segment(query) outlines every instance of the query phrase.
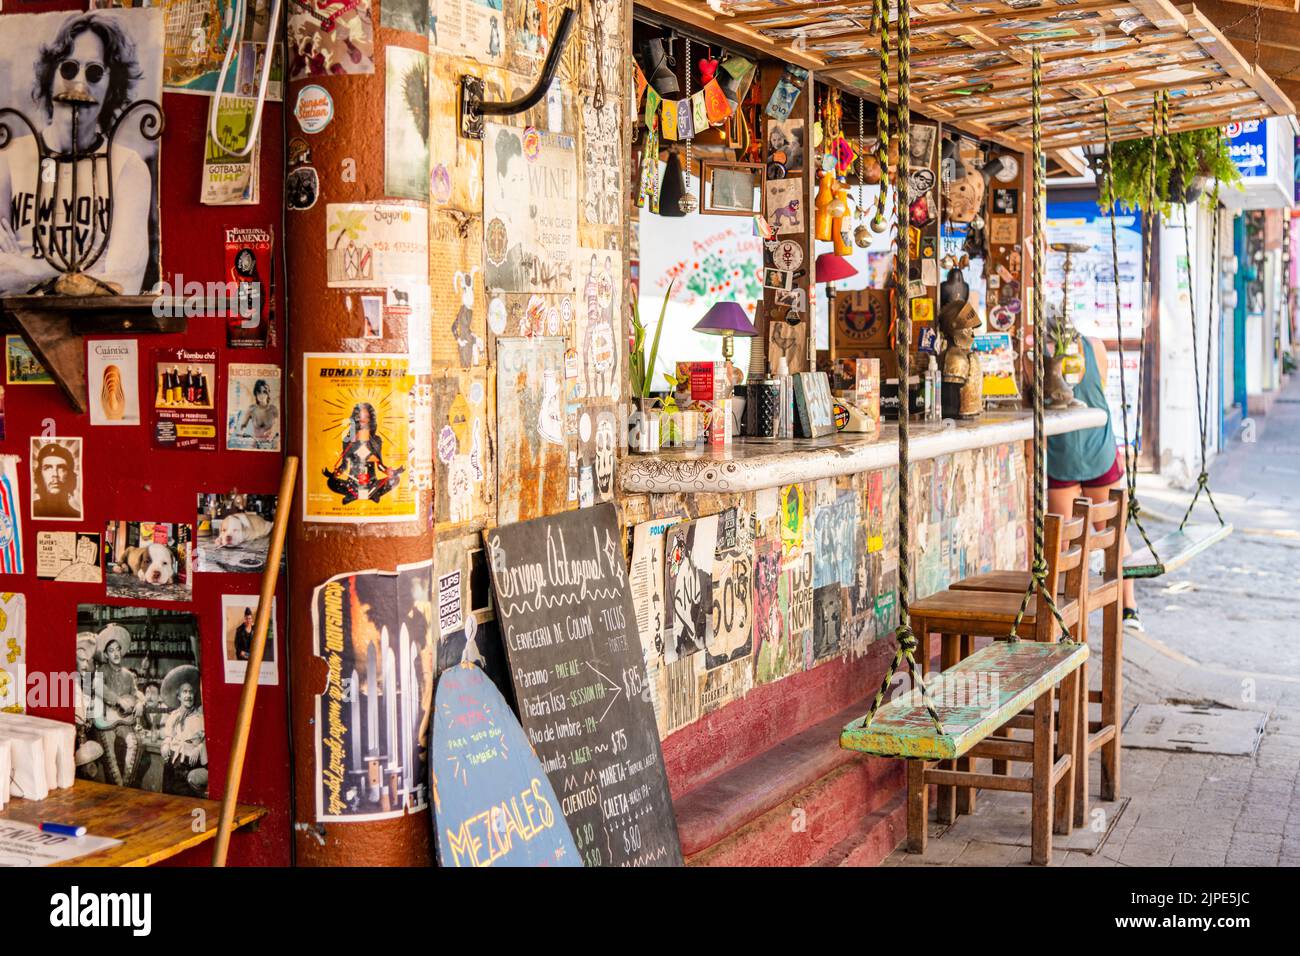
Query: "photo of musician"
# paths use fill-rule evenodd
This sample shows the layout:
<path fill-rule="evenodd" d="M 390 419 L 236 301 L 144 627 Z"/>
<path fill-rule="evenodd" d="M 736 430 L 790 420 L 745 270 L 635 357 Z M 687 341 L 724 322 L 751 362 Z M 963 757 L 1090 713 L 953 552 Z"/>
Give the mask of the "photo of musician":
<path fill-rule="evenodd" d="M 207 754 L 199 663 L 198 618 L 192 613 L 140 607 L 79 605 L 77 611 L 77 665 L 79 678 L 74 713 L 77 730 L 76 776 L 114 785 L 182 796 L 207 797 Z"/>
<path fill-rule="evenodd" d="M 343 438 L 341 452 L 333 468 L 322 470 L 330 490 L 341 496 L 343 505 L 362 499 L 377 503 L 385 495 L 396 488 L 404 468 L 388 468 L 383 461 L 383 439 L 377 430 L 375 409 L 369 402 L 354 404 L 347 432 Z"/>
<path fill-rule="evenodd" d="M 169 794 L 206 797 L 208 785 L 207 752 L 198 667 L 182 665 L 174 668 L 163 679 L 160 694 L 169 711 L 162 725 L 159 751 L 162 762 L 162 791 Z"/>

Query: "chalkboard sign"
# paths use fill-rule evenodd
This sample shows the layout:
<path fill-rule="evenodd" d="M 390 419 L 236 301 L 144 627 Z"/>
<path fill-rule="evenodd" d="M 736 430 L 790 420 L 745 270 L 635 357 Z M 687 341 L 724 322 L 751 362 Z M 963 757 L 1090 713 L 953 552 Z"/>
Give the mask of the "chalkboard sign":
<path fill-rule="evenodd" d="M 584 863 L 589 866 L 669 866 L 683 863 L 662 757 L 614 508 L 609 503 L 485 531 L 499 624 L 523 727 L 552 782 Z"/>
<path fill-rule="evenodd" d="M 473 664 L 463 663 L 440 674 L 434 704 L 430 772 L 438 861 L 444 867 L 517 866 L 579 866 L 583 865 L 552 785 L 505 700 L 487 675 Z"/>

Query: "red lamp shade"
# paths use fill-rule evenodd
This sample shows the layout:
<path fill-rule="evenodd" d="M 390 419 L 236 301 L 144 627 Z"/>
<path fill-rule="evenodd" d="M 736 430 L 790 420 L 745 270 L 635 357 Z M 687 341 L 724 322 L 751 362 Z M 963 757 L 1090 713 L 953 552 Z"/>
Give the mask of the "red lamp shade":
<path fill-rule="evenodd" d="M 838 281 L 855 275 L 859 272 L 849 261 L 842 256 L 834 253 L 824 253 L 817 256 L 815 264 L 815 282 L 820 283 Z"/>
<path fill-rule="evenodd" d="M 714 304 L 694 327 L 696 331 L 717 335 L 756 336 L 757 332 L 745 309 L 735 301 L 721 301 Z"/>

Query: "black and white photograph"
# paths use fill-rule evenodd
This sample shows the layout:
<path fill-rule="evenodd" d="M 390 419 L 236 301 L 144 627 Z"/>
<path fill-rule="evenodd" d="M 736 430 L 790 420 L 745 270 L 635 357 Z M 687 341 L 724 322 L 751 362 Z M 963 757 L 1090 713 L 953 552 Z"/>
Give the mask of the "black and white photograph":
<path fill-rule="evenodd" d="M 76 774 L 80 778 L 108 784 L 182 796 L 208 797 L 208 758 L 203 707 L 198 623 L 195 614 L 162 609 L 82 604 L 77 607 L 76 664 L 79 677 L 74 705 L 76 732 Z"/>
<path fill-rule="evenodd" d="M 31 497 L 32 519 L 71 521 L 82 520 L 84 508 L 82 490 L 83 466 L 83 440 L 78 437 L 32 437 L 30 441 Z"/>
<path fill-rule="evenodd" d="M 276 495 L 233 493 L 201 493 L 197 495 L 195 557 L 195 571 L 202 572 L 260 573 L 264 568 L 268 552 L 277 503 Z"/>
<path fill-rule="evenodd" d="M 115 521 L 106 523 L 104 535 L 104 560 L 107 572 L 106 596 L 113 598 L 182 601 L 191 601 L 193 525 L 167 522 Z"/>
<path fill-rule="evenodd" d="M 668 530 L 665 543 L 666 559 L 666 591 L 671 602 L 670 619 L 670 639 L 664 650 L 665 663 L 670 663 L 703 649 L 711 611 L 712 577 L 718 530 L 718 517 L 713 515 L 672 527 Z"/>
<path fill-rule="evenodd" d="M 16 15 L 0 17 L 0 42 L 6 69 L 0 69 L 0 120 L 11 138 L 0 155 L 0 294 L 17 294 L 41 291 L 138 294 L 153 287 L 159 277 L 158 178 L 163 56 L 163 9 L 151 7 Z"/>

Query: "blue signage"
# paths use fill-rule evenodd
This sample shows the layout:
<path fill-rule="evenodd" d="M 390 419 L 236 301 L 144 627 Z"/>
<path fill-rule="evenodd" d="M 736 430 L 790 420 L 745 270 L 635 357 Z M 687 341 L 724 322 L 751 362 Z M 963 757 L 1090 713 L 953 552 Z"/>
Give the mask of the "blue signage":
<path fill-rule="evenodd" d="M 432 724 L 430 764 L 438 862 L 445 867 L 523 866 L 578 867 L 583 865 L 561 805 L 547 775 L 513 713 L 491 680 L 473 664 L 463 663 L 442 673 L 437 683 Z"/>
<path fill-rule="evenodd" d="M 1248 120 L 1229 124 L 1224 128 L 1228 139 L 1230 157 L 1243 179 L 1267 178 L 1269 174 L 1269 160 L 1267 146 L 1267 129 L 1266 122 L 1262 120 Z"/>

